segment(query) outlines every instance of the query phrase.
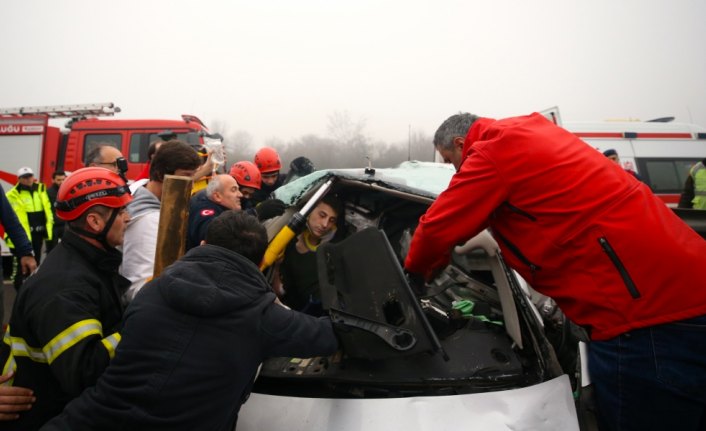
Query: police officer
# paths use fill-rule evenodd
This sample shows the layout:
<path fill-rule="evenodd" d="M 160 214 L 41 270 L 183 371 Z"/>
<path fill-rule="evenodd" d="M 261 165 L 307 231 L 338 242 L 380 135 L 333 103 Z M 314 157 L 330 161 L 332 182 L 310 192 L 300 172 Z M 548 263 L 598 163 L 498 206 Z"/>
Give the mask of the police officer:
<path fill-rule="evenodd" d="M 706 210 L 706 158 L 691 167 L 678 205 L 679 208 L 689 208 Z"/>
<path fill-rule="evenodd" d="M 41 262 L 41 253 L 44 240 L 52 240 L 53 230 L 53 216 L 50 202 L 46 187 L 43 183 L 35 181 L 34 172 L 30 167 L 21 167 L 17 172 L 18 181 L 16 185 L 6 193 L 7 198 L 31 241 L 37 265 Z M 17 258 L 14 282 L 15 288 L 19 290 L 24 278 L 22 274 L 21 267 Z M 6 235 L 5 239 L 9 248 L 13 249 L 14 245 Z"/>

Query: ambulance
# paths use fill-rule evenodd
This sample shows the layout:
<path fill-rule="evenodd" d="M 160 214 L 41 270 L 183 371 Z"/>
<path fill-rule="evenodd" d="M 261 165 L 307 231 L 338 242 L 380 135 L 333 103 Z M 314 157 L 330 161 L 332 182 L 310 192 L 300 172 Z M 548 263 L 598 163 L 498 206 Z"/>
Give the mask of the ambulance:
<path fill-rule="evenodd" d="M 665 117 L 647 121 L 562 122 L 557 107 L 541 112 L 557 124 L 570 131 L 600 152 L 610 149 L 616 150 L 623 168 L 637 172 L 659 197 L 670 207 L 676 207 L 691 166 L 700 161 L 706 159 L 706 127 L 685 123 L 674 122 L 674 117 Z"/>

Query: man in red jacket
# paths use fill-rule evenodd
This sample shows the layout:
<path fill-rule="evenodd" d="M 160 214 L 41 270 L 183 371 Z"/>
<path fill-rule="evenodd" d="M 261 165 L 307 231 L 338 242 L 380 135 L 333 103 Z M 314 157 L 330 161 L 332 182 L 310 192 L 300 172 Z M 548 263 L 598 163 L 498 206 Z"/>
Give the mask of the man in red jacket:
<path fill-rule="evenodd" d="M 433 143 L 446 163 L 453 163 L 457 170 L 448 187 L 421 218 L 405 262 L 406 271 L 428 277 L 447 264 L 451 248 L 489 227 L 509 263 L 537 290 L 555 299 L 568 317 L 586 329 L 591 336 L 589 365 L 604 429 L 667 429 L 677 417 L 682 430 L 706 427 L 706 280 L 702 273 L 706 260 L 706 242 L 651 193 L 650 189 L 569 132 L 553 124 L 539 114 L 498 120 L 480 118 L 468 113 L 451 116 L 437 130 Z"/>

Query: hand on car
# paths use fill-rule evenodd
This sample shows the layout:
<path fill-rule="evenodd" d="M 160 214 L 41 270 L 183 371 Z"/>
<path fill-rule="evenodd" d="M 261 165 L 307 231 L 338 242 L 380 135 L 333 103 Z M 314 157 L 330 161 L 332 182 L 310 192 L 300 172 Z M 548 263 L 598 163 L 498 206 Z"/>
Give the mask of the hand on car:
<path fill-rule="evenodd" d="M 268 199 L 258 204 L 255 209 L 257 216 L 260 221 L 266 220 L 280 215 L 284 213 L 286 206 L 281 200 L 277 199 Z"/>

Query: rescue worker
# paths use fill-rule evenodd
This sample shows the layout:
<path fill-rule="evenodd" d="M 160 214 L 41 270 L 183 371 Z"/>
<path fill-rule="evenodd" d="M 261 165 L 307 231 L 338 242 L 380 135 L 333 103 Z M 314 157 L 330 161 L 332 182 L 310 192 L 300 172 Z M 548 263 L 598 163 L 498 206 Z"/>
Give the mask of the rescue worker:
<path fill-rule="evenodd" d="M 280 175 L 281 163 L 280 158 L 276 150 L 270 147 L 263 147 L 254 155 L 254 162 L 261 174 L 262 181 L 260 189 L 253 194 L 252 200 L 255 205 L 269 198 L 272 192 L 284 184 L 285 175 Z"/>
<path fill-rule="evenodd" d="M 296 241 L 291 241 L 285 249 L 282 261 L 279 265 L 279 273 L 283 286 L 281 287 L 275 286 L 285 304 L 296 310 L 315 316 L 323 315 L 319 285 L 316 251 L 322 243 L 330 241 L 336 233 L 337 222 L 339 215 L 343 213 L 343 206 L 340 200 L 333 194 L 326 194 L 310 213 L 306 223 L 307 229 L 297 237 Z"/>
<path fill-rule="evenodd" d="M 221 174 L 213 177 L 205 190 L 198 193 L 191 198 L 188 223 L 188 232 L 186 250 L 198 246 L 205 237 L 208 225 L 212 220 L 226 210 L 242 210 L 241 202 L 243 194 L 236 179 L 232 176 L 227 174 Z M 282 201 L 275 199 L 268 199 L 260 204 L 255 208 L 251 208 L 246 211 L 250 214 L 256 216 L 262 221 L 284 213 L 285 206 Z"/>
<path fill-rule="evenodd" d="M 35 258 L 39 266 L 41 259 L 42 247 L 45 239 L 52 240 L 53 230 L 53 217 L 52 210 L 45 184 L 35 181 L 34 172 L 30 167 L 21 167 L 17 173 L 18 181 L 14 187 L 7 192 L 6 196 L 17 216 L 32 244 Z M 19 291 L 24 279 L 19 259 L 15 258 L 15 267 L 14 288 Z M 5 241 L 10 249 L 14 248 L 12 241 L 5 235 Z"/>
<path fill-rule="evenodd" d="M 246 210 L 255 207 L 251 200 L 253 194 L 261 188 L 261 175 L 258 169 L 252 162 L 246 161 L 240 161 L 233 164 L 230 170 L 230 175 L 239 183 L 241 194 L 242 192 L 241 205 L 242 209 Z"/>
<path fill-rule="evenodd" d="M 259 220 L 263 221 L 283 214 L 286 208 L 285 204 L 281 200 L 269 198 L 255 205 L 252 199 L 255 193 L 260 189 L 262 184 L 260 172 L 252 162 L 246 161 L 241 161 L 233 164 L 230 171 L 230 175 L 237 181 L 243 196 L 241 199 L 241 209 L 248 211 L 249 214 L 257 216 Z"/>
<path fill-rule="evenodd" d="M 134 199 L 128 207 L 131 219 L 126 232 L 123 247 L 123 260 L 121 268 L 121 274 L 130 280 L 131 284 L 125 297 L 125 301 L 129 302 L 140 289 L 145 282 L 153 276 L 161 205 L 162 188 L 165 175 L 193 176 L 201 164 L 199 156 L 192 147 L 180 141 L 173 140 L 162 144 L 152 160 L 150 168 L 150 180 L 142 187 L 138 187 L 134 194 Z"/>
<path fill-rule="evenodd" d="M 66 175 L 64 171 L 59 170 L 52 173 L 52 182 L 51 186 L 47 188 L 47 194 L 49 198 L 51 208 L 54 221 L 53 228 L 52 239 L 46 241 L 46 252 L 49 253 L 58 243 L 62 236 L 65 228 L 65 222 L 62 220 L 56 217 L 56 212 L 54 206 L 58 192 L 61 185 L 66 178 Z"/>
<path fill-rule="evenodd" d="M 0 352 L 0 360 L 4 369 L 15 372 L 14 380 L 4 383 L 31 389 L 36 397 L 36 401 L 30 410 L 20 413 L 19 419 L 6 423 L 3 429 L 28 431 L 37 429 L 48 420 L 60 413 L 67 402 L 81 393 L 85 388 L 94 384 L 107 365 L 120 338 L 117 332 L 123 312 L 120 297 L 130 283 L 118 274 L 122 254 L 115 248 L 121 245 L 129 217 L 124 207 L 132 200 L 127 187 L 119 175 L 104 168 L 91 167 L 77 170 L 62 184 L 57 197 L 57 216 L 67 222 L 67 229 L 62 240 L 33 276 L 29 278 L 17 297 Z"/>
<path fill-rule="evenodd" d="M 206 244 L 192 249 L 155 279 L 132 302 L 126 315 L 121 345 L 110 365 L 95 385 L 69 404 L 61 415 L 46 425 L 42 430 L 173 430 L 234 430 L 241 404 L 249 397 L 259 364 L 269 357 L 290 356 L 303 358 L 333 354 L 337 348 L 337 341 L 329 318 L 316 318 L 290 310 L 279 303 L 258 266 L 267 246 L 267 233 L 255 218 L 239 211 L 226 211 L 210 223 L 206 237 Z"/>
<path fill-rule="evenodd" d="M 489 227 L 509 264 L 536 290 L 555 299 L 566 315 L 590 334 L 588 366 L 594 384 L 601 430 L 660 430 L 672 428 L 677 417 L 680 430 L 703 430 L 706 408 L 706 280 L 702 274 L 706 256 L 706 242 L 668 208 L 646 185 L 632 180 L 605 157 L 571 133 L 555 125 L 539 114 L 496 120 L 464 113 L 451 116 L 438 128 L 433 145 L 446 163 L 452 163 L 457 171 L 449 185 L 421 217 L 404 264 L 414 284 L 429 278 L 448 263 L 451 249 Z"/>
<path fill-rule="evenodd" d="M 706 159 L 705 159 L 693 165 L 689 170 L 689 174 L 685 182 L 684 189 L 680 197 L 678 208 L 691 208 L 695 209 L 706 210 Z"/>

